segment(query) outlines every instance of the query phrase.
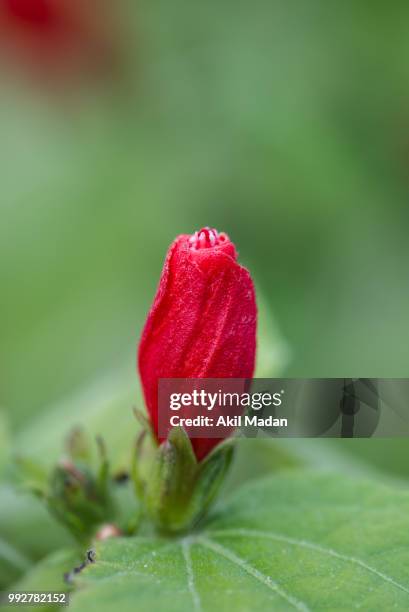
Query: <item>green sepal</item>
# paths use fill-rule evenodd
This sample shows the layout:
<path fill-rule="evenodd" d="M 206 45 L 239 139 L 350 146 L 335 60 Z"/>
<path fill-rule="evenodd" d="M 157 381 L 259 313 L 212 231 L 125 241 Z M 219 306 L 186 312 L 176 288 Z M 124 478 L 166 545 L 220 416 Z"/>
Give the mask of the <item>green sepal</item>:
<path fill-rule="evenodd" d="M 92 451 L 89 439 L 81 427 L 76 427 L 72 429 L 67 437 L 65 445 L 67 454 L 71 459 L 74 462 L 78 461 L 89 466 L 92 466 Z"/>
<path fill-rule="evenodd" d="M 204 516 L 215 499 L 223 483 L 232 461 L 234 455 L 235 441 L 233 438 L 222 443 L 213 450 L 201 463 L 199 467 L 195 488 L 192 497 L 192 504 L 196 509 L 196 520 Z"/>
<path fill-rule="evenodd" d="M 132 457 L 131 468 L 131 477 L 133 481 L 136 493 L 140 500 L 144 500 L 146 494 L 147 484 L 149 481 L 153 462 L 155 461 L 158 445 L 151 432 L 150 429 L 143 429 L 139 434 L 137 438 L 134 452 Z"/>
<path fill-rule="evenodd" d="M 231 462 L 233 453 L 233 440 L 222 443 L 211 452 L 206 459 L 199 463 L 196 458 L 191 441 L 182 427 L 175 427 L 170 432 L 166 441 L 159 445 L 147 431 L 143 432 L 138 438 L 132 473 L 137 494 L 143 503 L 146 513 L 158 531 L 173 534 L 185 531 L 191 528 L 205 515 L 216 496 Z"/>
<path fill-rule="evenodd" d="M 198 468 L 197 463 L 190 440 L 183 429 L 179 427 L 171 430 L 167 440 L 159 446 L 147 486 L 146 495 L 146 505 L 148 513 L 158 527 L 166 531 L 179 531 L 185 529 L 190 520 L 191 505 L 190 500 L 195 481 Z"/>
<path fill-rule="evenodd" d="M 101 465 L 96 475 L 85 464 L 64 462 L 56 466 L 52 471 L 49 483 L 49 489 L 46 499 L 50 511 L 60 522 L 64 523 L 79 541 L 88 540 L 100 525 L 111 521 L 114 516 L 114 506 L 105 473 L 101 479 L 101 471 L 105 471 Z"/>

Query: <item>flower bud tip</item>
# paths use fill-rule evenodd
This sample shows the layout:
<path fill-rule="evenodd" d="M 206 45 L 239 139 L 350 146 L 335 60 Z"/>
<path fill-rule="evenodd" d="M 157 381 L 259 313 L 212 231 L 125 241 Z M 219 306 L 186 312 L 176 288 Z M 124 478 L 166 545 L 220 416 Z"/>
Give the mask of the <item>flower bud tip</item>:
<path fill-rule="evenodd" d="M 204 248 L 209 248 L 217 246 L 227 241 L 228 239 L 227 235 L 223 232 L 219 233 L 216 229 L 207 227 L 205 227 L 195 232 L 190 238 L 189 241 L 190 248 L 197 250 Z"/>

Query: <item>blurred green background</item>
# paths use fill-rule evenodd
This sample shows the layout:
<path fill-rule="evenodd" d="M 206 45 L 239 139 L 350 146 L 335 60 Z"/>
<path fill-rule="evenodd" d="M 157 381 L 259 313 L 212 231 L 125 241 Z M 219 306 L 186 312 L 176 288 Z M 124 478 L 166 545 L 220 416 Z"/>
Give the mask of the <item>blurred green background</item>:
<path fill-rule="evenodd" d="M 121 427 L 131 429 L 130 405 L 140 402 L 134 362 L 138 337 L 155 290 L 166 249 L 175 236 L 208 225 L 226 231 L 238 247 L 241 261 L 252 271 L 273 322 L 281 359 L 273 373 L 293 377 L 407 377 L 409 356 L 409 209 L 408 205 L 409 167 L 409 6 L 405 3 L 312 1 L 308 2 L 209 0 L 205 3 L 160 1 L 116 4 L 124 25 L 120 35 L 124 56 L 122 74 L 108 83 L 86 84 L 56 95 L 4 66 L 0 95 L 0 397 L 4 424 L 0 427 L 11 448 L 41 456 L 74 423 L 87 419 L 91 424 L 106 415 L 106 427 L 121 445 Z M 392 476 L 409 477 L 409 445 L 406 440 L 327 441 L 325 446 L 312 441 L 291 443 L 296 455 L 301 447 L 320 464 L 331 463 L 332 451 L 342 455 L 345 469 L 376 467 Z M 260 470 L 268 470 L 273 462 L 262 459 Z M 128 395 L 111 410 L 124 388 Z"/>

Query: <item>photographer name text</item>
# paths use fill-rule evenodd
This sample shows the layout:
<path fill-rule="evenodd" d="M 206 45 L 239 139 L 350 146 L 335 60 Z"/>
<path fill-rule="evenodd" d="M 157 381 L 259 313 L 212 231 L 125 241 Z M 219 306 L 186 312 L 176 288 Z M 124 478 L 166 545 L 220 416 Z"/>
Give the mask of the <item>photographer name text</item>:
<path fill-rule="evenodd" d="M 211 428 L 216 427 L 235 427 L 239 428 L 244 426 L 247 427 L 287 427 L 288 423 L 286 418 L 275 418 L 271 415 L 264 418 L 256 415 L 237 415 L 232 417 L 220 415 L 217 419 L 212 418 L 212 417 L 200 415 L 192 418 L 181 417 L 178 415 L 172 415 L 170 418 L 170 425 L 173 427 L 183 426 L 181 427 L 207 427 Z"/>

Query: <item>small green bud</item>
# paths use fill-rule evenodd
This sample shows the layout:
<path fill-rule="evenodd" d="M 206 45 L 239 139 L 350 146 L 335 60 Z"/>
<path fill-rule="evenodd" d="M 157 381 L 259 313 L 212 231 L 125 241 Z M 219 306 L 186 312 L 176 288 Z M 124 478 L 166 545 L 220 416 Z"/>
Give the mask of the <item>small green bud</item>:
<path fill-rule="evenodd" d="M 119 515 L 114 498 L 114 492 L 115 480 L 111 477 L 104 443 L 101 439 L 97 439 L 98 451 L 98 458 L 97 467 L 93 466 L 91 449 L 88 439 L 81 430 L 75 429 L 69 435 L 66 442 L 66 456 L 55 465 L 49 474 L 40 466 L 30 460 L 21 457 L 18 461 L 19 473 L 22 486 L 43 499 L 51 514 L 60 522 L 65 525 L 76 539 L 82 543 L 87 542 L 98 533 L 103 525 L 110 524 Z"/>

